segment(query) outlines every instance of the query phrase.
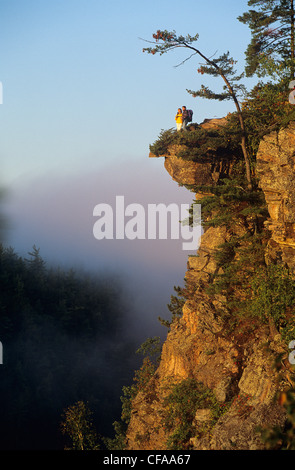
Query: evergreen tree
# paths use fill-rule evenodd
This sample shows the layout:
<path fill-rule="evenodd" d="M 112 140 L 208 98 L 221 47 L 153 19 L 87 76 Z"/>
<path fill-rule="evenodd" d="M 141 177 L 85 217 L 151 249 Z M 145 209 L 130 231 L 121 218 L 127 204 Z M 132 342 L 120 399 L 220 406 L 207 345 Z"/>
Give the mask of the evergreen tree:
<path fill-rule="evenodd" d="M 281 70 L 288 74 L 289 79 L 294 78 L 295 66 L 295 55 L 294 32 L 295 23 L 294 10 L 294 0 L 249 0 L 247 5 L 255 7 L 237 18 L 241 22 L 248 25 L 252 34 L 252 39 L 246 51 L 246 76 L 252 76 L 256 73 L 260 77 L 267 75 L 271 75 Z"/>
<path fill-rule="evenodd" d="M 27 258 L 19 257 L 12 248 L 5 248 L 0 242 L 0 335 L 4 359 L 0 369 L 0 398 L 1 404 L 0 437 L 0 450 L 17 450 L 60 449 L 63 444 L 59 426 L 61 413 L 70 404 L 79 400 L 89 404 L 93 410 L 93 424 L 99 434 L 112 433 L 112 421 L 120 411 L 120 395 L 123 385 L 137 363 L 132 354 L 135 348 L 131 338 L 126 342 L 122 332 L 127 310 L 119 281 L 112 277 L 48 267 L 35 246 Z M 77 447 L 90 448 L 94 443 L 92 431 L 87 428 L 88 411 L 80 404 L 69 410 L 66 433 Z"/>
<path fill-rule="evenodd" d="M 69 407 L 65 410 L 61 427 L 62 433 L 66 435 L 70 438 L 73 450 L 99 450 L 98 438 L 92 422 L 92 414 L 87 404 L 82 401 L 78 401 L 75 405 Z"/>
<path fill-rule="evenodd" d="M 222 100 L 229 99 L 233 99 L 236 109 L 241 131 L 241 145 L 245 162 L 246 174 L 249 189 L 251 190 L 252 186 L 250 165 L 250 161 L 246 145 L 246 133 L 243 116 L 237 95 L 242 88 L 238 83 L 242 76 L 236 76 L 233 66 L 236 62 L 227 53 L 214 60 L 207 57 L 192 44 L 198 40 L 199 35 L 192 36 L 188 35 L 186 37 L 182 36 L 177 36 L 175 32 L 170 32 L 166 30 L 159 30 L 153 35 L 154 41 L 147 41 L 153 44 L 153 47 L 144 48 L 142 52 L 147 52 L 153 54 L 160 53 L 160 55 L 177 48 L 185 48 L 193 52 L 190 58 L 194 55 L 199 55 L 207 64 L 200 67 L 199 72 L 221 77 L 224 82 L 224 93 L 215 93 L 202 85 L 201 91 L 195 92 L 190 90 L 186 90 L 194 96 L 200 96 L 205 98 Z"/>

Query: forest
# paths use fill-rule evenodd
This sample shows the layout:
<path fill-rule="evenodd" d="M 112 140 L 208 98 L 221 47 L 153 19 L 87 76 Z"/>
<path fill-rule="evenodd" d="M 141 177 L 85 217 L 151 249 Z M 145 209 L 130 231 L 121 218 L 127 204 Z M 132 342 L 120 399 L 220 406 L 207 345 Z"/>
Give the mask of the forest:
<path fill-rule="evenodd" d="M 1 403 L 0 450 L 64 450 L 65 438 L 61 429 L 62 416 L 67 408 L 78 402 L 86 403 L 93 412 L 93 422 L 99 436 L 106 437 L 112 435 L 112 423 L 120 414 L 120 395 L 122 387 L 131 381 L 130 373 L 135 367 L 134 345 L 122 332 L 124 319 L 128 306 L 124 298 L 124 290 L 119 280 L 103 275 L 89 275 L 47 266 L 36 247 L 24 259 L 16 254 L 13 249 L 0 246 L 0 337 L 3 350 L 3 363 L 0 367 L 0 397 Z"/>

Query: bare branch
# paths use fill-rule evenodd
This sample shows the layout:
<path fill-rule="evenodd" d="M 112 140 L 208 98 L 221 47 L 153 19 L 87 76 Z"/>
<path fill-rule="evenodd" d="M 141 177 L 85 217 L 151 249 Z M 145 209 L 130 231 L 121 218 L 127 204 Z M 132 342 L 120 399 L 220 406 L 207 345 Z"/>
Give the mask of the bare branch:
<path fill-rule="evenodd" d="M 189 60 L 195 55 L 197 55 L 197 52 L 192 53 L 188 58 L 187 58 L 177 65 L 173 66 L 176 68 L 182 65 Z"/>

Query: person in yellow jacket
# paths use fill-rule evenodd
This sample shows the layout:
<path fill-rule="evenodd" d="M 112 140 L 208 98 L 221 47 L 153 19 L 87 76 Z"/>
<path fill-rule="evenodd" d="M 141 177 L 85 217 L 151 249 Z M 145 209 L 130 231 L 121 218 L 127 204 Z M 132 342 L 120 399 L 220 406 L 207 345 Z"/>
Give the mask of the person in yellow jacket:
<path fill-rule="evenodd" d="M 180 131 L 182 127 L 183 120 L 182 119 L 182 112 L 181 108 L 178 108 L 178 111 L 175 117 L 176 123 L 177 131 Z"/>

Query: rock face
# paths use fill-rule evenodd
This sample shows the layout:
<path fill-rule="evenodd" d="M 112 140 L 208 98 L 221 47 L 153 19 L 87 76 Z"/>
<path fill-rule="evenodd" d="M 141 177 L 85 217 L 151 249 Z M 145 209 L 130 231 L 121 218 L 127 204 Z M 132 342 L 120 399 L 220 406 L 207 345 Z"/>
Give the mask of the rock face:
<path fill-rule="evenodd" d="M 181 184 L 186 185 L 194 185 L 197 180 L 200 184 L 204 184 L 207 180 L 213 183 L 214 179 L 214 174 L 211 170 L 211 162 L 200 164 L 196 163 L 192 161 L 187 161 L 183 165 L 183 158 L 177 157 L 176 153 L 180 146 L 176 149 L 174 145 L 170 151 L 171 153 L 165 157 L 165 161 L 164 165 L 166 170 L 171 176 L 173 180 Z"/>
<path fill-rule="evenodd" d="M 176 155 L 180 148 L 173 145 L 169 150 L 169 154 L 165 158 L 164 167 L 171 176 L 173 180 L 183 185 L 209 185 L 216 184 L 220 177 L 225 177 L 230 173 L 231 167 L 231 161 L 227 158 L 209 157 L 203 159 L 202 163 L 191 161 L 186 161 Z"/>
<path fill-rule="evenodd" d="M 192 377 L 212 391 L 219 405 L 228 404 L 227 412 L 220 416 L 209 432 L 198 432 L 190 438 L 189 446 L 196 450 L 254 450 L 263 449 L 264 445 L 257 430 L 257 426 L 283 426 L 286 419 L 285 410 L 275 398 L 278 393 L 290 385 L 291 367 L 287 359 L 288 351 L 279 333 L 266 324 L 262 324 L 248 334 L 230 334 L 224 330 L 224 322 L 227 317 L 226 305 L 221 295 L 215 295 L 213 299 L 206 294 L 205 288 L 220 268 L 214 257 L 217 247 L 229 239 L 235 229 L 240 237 L 246 227 L 209 227 L 202 236 L 197 256 L 189 256 L 185 279 L 193 294 L 186 299 L 182 311 L 182 316 L 173 321 L 162 350 L 159 367 L 145 389 L 138 393 L 132 404 L 132 412 L 127 435 L 128 449 L 153 450 L 167 449 L 168 433 L 161 418 L 165 409 L 164 401 L 167 394 L 167 384 L 178 383 Z M 271 234 L 266 251 L 266 258 L 268 262 L 280 259 L 293 268 L 295 263 L 295 123 L 291 123 L 288 128 L 266 136 L 261 143 L 257 157 L 257 173 L 269 210 L 269 219 L 265 222 Z M 165 165 L 172 177 L 181 182 L 199 178 L 206 184 L 212 184 L 212 173 L 207 163 L 196 165 L 187 165 L 168 154 Z M 194 425 L 196 430 L 204 430 L 210 419 L 210 410 L 205 407 L 197 410 Z M 284 358 L 284 368 L 279 373 L 273 366 L 275 357 L 279 354 Z M 224 315 L 219 314 L 224 308 Z"/>
<path fill-rule="evenodd" d="M 165 158 L 164 164 L 165 168 L 172 178 L 175 181 L 183 185 L 208 185 L 217 183 L 220 177 L 223 177 L 229 174 L 232 166 L 232 163 L 231 159 L 225 157 L 221 158 L 218 156 L 210 155 L 209 157 L 204 155 L 201 163 L 193 161 L 185 160 L 177 156 L 178 152 L 182 149 L 182 145 L 172 145 L 168 150 L 167 154 L 162 156 Z M 223 118 L 219 119 L 207 119 L 198 126 L 208 130 L 213 129 L 217 129 L 225 125 L 227 121 L 227 118 Z M 149 158 L 157 158 L 154 154 L 150 153 Z"/>
<path fill-rule="evenodd" d="M 295 264 L 295 181 L 294 177 L 295 167 L 295 123 L 292 121 L 286 129 L 282 129 L 278 132 L 273 132 L 265 137 L 261 142 L 257 156 L 257 174 L 259 178 L 260 184 L 265 196 L 270 216 L 268 227 L 272 234 L 268 247 L 268 256 L 270 260 L 280 259 L 292 268 Z"/>

